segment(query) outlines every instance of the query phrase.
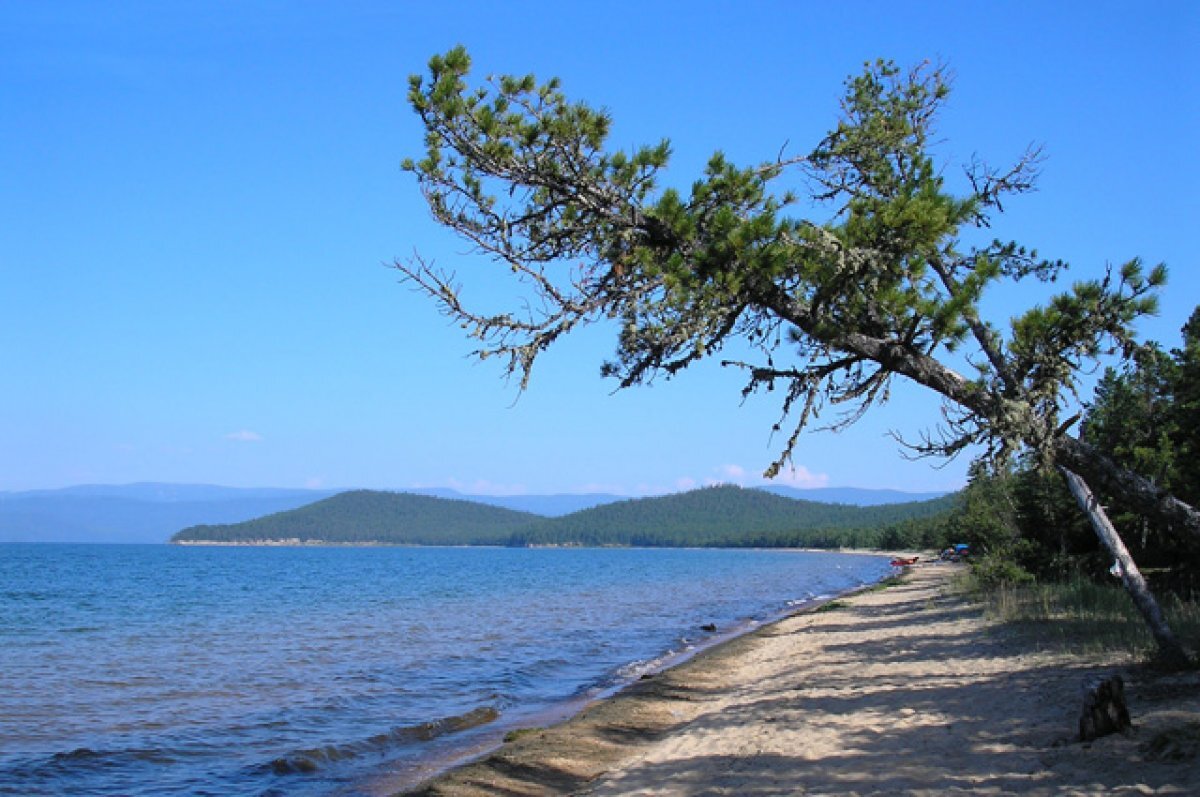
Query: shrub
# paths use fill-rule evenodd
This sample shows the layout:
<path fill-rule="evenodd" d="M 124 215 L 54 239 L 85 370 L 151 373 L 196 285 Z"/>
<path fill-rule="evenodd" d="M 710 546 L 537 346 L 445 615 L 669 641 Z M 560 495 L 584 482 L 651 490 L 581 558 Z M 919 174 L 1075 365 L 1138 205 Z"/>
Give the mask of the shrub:
<path fill-rule="evenodd" d="M 1027 570 L 1012 560 L 1002 555 L 988 555 L 972 561 L 972 571 L 975 578 L 981 587 L 987 588 L 1005 585 L 1027 584 L 1034 582 L 1034 576 Z"/>

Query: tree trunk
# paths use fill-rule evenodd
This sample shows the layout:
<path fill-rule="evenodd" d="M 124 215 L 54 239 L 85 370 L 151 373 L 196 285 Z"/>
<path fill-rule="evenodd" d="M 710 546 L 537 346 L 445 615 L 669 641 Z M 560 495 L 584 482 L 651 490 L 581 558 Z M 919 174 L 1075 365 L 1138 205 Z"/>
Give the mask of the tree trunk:
<path fill-rule="evenodd" d="M 1060 466 L 1060 470 L 1077 502 L 1086 514 L 1102 543 L 1118 563 L 1123 584 L 1130 595 L 1157 642 L 1161 658 L 1170 666 L 1182 668 L 1189 664 L 1189 657 L 1170 629 L 1163 613 L 1123 542 L 1102 508 L 1082 478 L 1067 468 Z"/>
<path fill-rule="evenodd" d="M 1166 492 L 1144 477 L 1118 465 L 1095 447 L 1069 435 L 1063 435 L 1055 442 L 1055 459 L 1077 473 L 1084 474 L 1090 482 L 1120 498 L 1124 505 L 1140 514 L 1158 519 L 1172 529 L 1200 536 L 1200 511 Z"/>

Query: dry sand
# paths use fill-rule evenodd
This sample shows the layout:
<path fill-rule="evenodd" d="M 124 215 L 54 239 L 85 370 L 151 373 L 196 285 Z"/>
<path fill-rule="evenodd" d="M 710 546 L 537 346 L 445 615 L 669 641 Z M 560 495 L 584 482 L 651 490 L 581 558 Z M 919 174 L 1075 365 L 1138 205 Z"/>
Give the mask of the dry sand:
<path fill-rule="evenodd" d="M 444 774 L 415 793 L 426 795 L 681 795 L 1200 794 L 1200 674 L 1171 675 L 1034 650 L 1028 639 L 985 621 L 979 610 L 947 589 L 953 566 L 931 565 L 912 568 L 904 585 L 853 595 L 831 610 L 797 615 L 725 644 L 593 706 L 565 724 L 527 734 L 477 762 Z M 1136 730 L 1085 744 L 1075 742 L 1082 684 L 1089 676 L 1121 671 Z"/>

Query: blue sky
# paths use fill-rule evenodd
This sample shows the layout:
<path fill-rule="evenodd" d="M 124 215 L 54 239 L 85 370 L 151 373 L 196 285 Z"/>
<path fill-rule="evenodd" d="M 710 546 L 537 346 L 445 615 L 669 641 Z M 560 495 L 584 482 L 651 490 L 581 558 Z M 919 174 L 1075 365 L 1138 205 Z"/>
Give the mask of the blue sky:
<path fill-rule="evenodd" d="M 670 137 L 676 151 L 668 179 L 685 187 L 715 148 L 742 164 L 809 149 L 834 120 L 842 82 L 868 59 L 944 60 L 955 73 L 955 91 L 939 126 L 947 159 L 1010 162 L 1030 143 L 1042 143 L 1047 155 L 1039 192 L 1014 202 L 995 232 L 1070 261 L 1078 278 L 1139 255 L 1172 268 L 1160 316 L 1143 325 L 1144 336 L 1172 345 L 1200 295 L 1195 259 L 1200 13 L 1194 3 L 932 3 L 917 11 L 892 3 L 461 3 L 171 2 L 16 2 L 0 3 L 0 470 L 0 491 L 151 480 L 249 486 L 404 487 L 451 486 L 471 492 L 663 492 L 720 480 L 754 484 L 780 444 L 768 434 L 778 408 L 766 398 L 741 402 L 739 377 L 711 363 L 653 387 L 617 393 L 597 372 L 612 347 L 612 329 L 590 329 L 549 353 L 524 396 L 502 381 L 498 364 L 471 362 L 469 342 L 385 266 L 416 251 L 460 272 L 470 296 L 489 297 L 489 265 L 433 224 L 400 160 L 420 153 L 421 132 L 404 99 L 408 75 L 456 43 L 466 44 L 479 72 L 557 74 L 570 95 L 610 109 L 616 120 L 611 143 L 626 148 Z M 935 490 L 960 486 L 967 463 L 906 462 L 887 431 L 915 433 L 938 420 L 937 403 L 916 389 L 900 389 L 891 405 L 844 434 L 808 434 L 797 452 L 792 484 Z M 1037 297 L 1024 290 L 1001 292 L 988 306 L 1002 320 Z"/>

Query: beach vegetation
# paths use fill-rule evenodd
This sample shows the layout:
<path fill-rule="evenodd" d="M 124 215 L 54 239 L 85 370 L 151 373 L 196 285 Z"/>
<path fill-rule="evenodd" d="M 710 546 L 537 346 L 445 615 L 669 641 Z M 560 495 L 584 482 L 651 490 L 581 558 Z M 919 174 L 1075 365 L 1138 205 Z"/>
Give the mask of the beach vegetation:
<path fill-rule="evenodd" d="M 957 510 L 946 523 L 956 538 L 967 539 L 978 554 L 972 561 L 973 581 L 999 616 L 1037 624 L 1067 616 L 1071 628 L 1096 631 L 1098 645 L 1110 636 L 1137 638 L 1136 646 L 1144 644 L 1144 632 L 1132 636 L 1123 618 L 1134 610 L 1121 590 L 1121 565 L 1097 540 L 1063 483 L 1026 461 L 1002 470 L 977 464 Z M 1200 308 L 1182 329 L 1182 346 L 1168 350 L 1156 343 L 1144 344 L 1133 359 L 1105 371 L 1081 420 L 1082 438 L 1115 461 L 1151 474 L 1154 481 L 1193 503 L 1200 498 L 1200 487 L 1196 480 L 1198 410 L 1195 378 L 1200 369 Z M 1196 648 L 1200 638 L 1195 632 L 1196 596 L 1200 594 L 1200 543 L 1167 523 L 1131 509 L 1120 494 L 1101 489 L 1098 497 L 1154 592 L 1164 596 L 1163 613 L 1182 638 Z"/>
<path fill-rule="evenodd" d="M 971 563 L 974 577 L 984 586 L 995 587 L 1031 583 L 1035 580 L 1034 575 L 1011 559 L 999 554 L 989 554 L 978 558 Z"/>
<path fill-rule="evenodd" d="M 1004 623 L 1042 648 L 1086 655 L 1114 655 L 1134 661 L 1155 661 L 1158 652 L 1155 640 L 1121 586 L 1113 580 L 1105 584 L 1083 576 L 1057 581 L 987 582 L 976 569 L 962 584 L 963 589 L 979 601 L 990 618 Z M 1170 624 L 1183 642 L 1193 648 L 1200 646 L 1200 597 L 1166 594 L 1162 602 Z"/>
<path fill-rule="evenodd" d="M 1154 482 L 1193 502 L 1200 500 L 1200 487 L 1193 472 L 1200 453 L 1195 431 L 1200 425 L 1200 410 L 1195 402 L 1193 382 L 1200 356 L 1196 332 L 1200 330 L 1200 308 L 1182 329 L 1183 346 L 1168 351 L 1156 343 L 1145 344 L 1131 361 L 1105 371 L 1082 415 L 1082 439 L 1115 461 L 1151 474 Z M 946 523 L 952 534 L 988 560 L 1008 561 L 1044 581 L 1068 582 L 1080 576 L 1102 583 L 1115 581 L 1114 556 L 1099 543 L 1062 480 L 1037 468 L 1036 463 L 1020 461 L 1004 469 L 976 463 L 957 510 Z M 1154 590 L 1187 596 L 1200 590 L 1200 541 L 1169 523 L 1132 509 L 1120 494 L 1100 488 L 1097 496 Z"/>
<path fill-rule="evenodd" d="M 513 277 L 524 296 L 500 311 L 474 309 L 462 300 L 456 276 L 415 255 L 395 267 L 477 343 L 479 359 L 496 358 L 524 390 L 542 353 L 568 333 L 599 322 L 615 328 L 615 354 L 600 370 L 622 389 L 676 376 L 702 360 L 714 359 L 745 374 L 742 396 L 770 393 L 779 398 L 781 448 L 763 475 L 773 477 L 789 464 L 802 432 L 813 423 L 843 429 L 889 398 L 896 380 L 915 382 L 943 404 L 945 425 L 902 441 L 915 456 L 951 457 L 971 448 L 1002 464 L 1020 455 L 1043 473 L 1060 473 L 1124 573 L 1124 581 L 1168 658 L 1186 659 L 1118 533 L 1112 531 L 1088 485 L 1117 494 L 1131 511 L 1171 526 L 1175 533 L 1200 539 L 1200 512 L 1130 463 L 1117 461 L 1078 434 L 1073 408 L 1081 377 L 1106 357 L 1129 363 L 1138 351 L 1135 321 L 1156 310 L 1156 292 L 1165 284 L 1167 268 L 1133 259 L 1082 280 L 1007 318 L 988 319 L 984 299 L 999 284 L 1058 283 L 1069 267 L 1018 241 L 997 240 L 989 232 L 1009 202 L 1035 188 L 1042 158 L 1035 146 L 1003 168 L 973 158 L 957 183 L 947 177 L 957 171 L 939 155 L 934 125 L 951 90 L 946 67 L 924 63 L 907 70 L 885 60 L 871 63 L 846 82 L 839 119 L 811 151 L 741 167 L 717 151 L 687 191 L 665 185 L 669 140 L 625 151 L 606 146 L 613 121 L 607 112 L 568 98 L 557 78 L 540 83 L 533 75 L 492 77 L 472 86 L 470 56 L 462 46 L 430 59 L 428 74 L 410 77 L 408 100 L 425 128 L 425 153 L 402 164 L 415 178 L 434 217 Z M 817 216 L 801 219 L 799 185 Z"/>

